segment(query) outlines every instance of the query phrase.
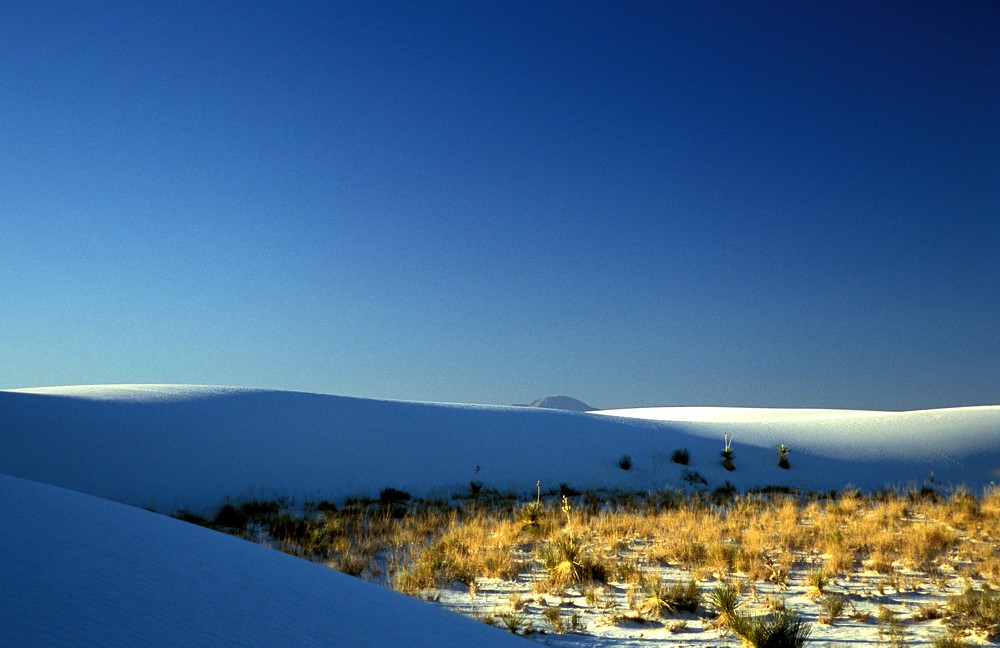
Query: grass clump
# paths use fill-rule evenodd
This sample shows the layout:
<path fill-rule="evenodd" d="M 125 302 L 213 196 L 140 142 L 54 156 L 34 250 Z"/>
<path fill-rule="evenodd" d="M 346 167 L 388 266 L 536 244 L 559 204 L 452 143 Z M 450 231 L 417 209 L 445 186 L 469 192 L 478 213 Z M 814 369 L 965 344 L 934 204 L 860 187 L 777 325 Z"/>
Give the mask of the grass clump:
<path fill-rule="evenodd" d="M 558 607 L 547 607 L 542 611 L 542 615 L 545 620 L 556 634 L 563 634 L 566 630 L 561 611 Z"/>
<path fill-rule="evenodd" d="M 700 604 L 700 596 L 696 582 L 692 579 L 685 582 L 668 583 L 660 579 L 643 581 L 641 584 L 642 590 L 641 598 L 635 603 L 635 608 L 642 616 L 653 619 L 679 611 L 696 612 Z"/>
<path fill-rule="evenodd" d="M 703 475 L 697 471 L 692 471 L 684 470 L 681 476 L 681 480 L 696 487 L 701 486 L 707 486 L 708 482 Z"/>
<path fill-rule="evenodd" d="M 971 648 L 972 644 L 968 643 L 961 637 L 954 634 L 945 634 L 934 637 L 931 644 L 931 648 Z"/>
<path fill-rule="evenodd" d="M 727 627 L 743 641 L 744 645 L 754 648 L 802 648 L 811 633 L 811 626 L 789 611 L 785 610 L 780 610 L 770 614 L 755 615 L 736 613 L 729 619 Z"/>
<path fill-rule="evenodd" d="M 820 618 L 820 623 L 832 625 L 835 619 L 841 616 L 845 607 L 846 599 L 844 595 L 837 593 L 832 593 L 825 596 L 820 600 L 819 607 L 823 614 Z"/>
<path fill-rule="evenodd" d="M 671 460 L 675 463 L 682 465 L 688 465 L 690 460 L 690 453 L 688 449 L 684 448 L 685 449 L 680 449 L 674 450 L 671 456 Z"/>
<path fill-rule="evenodd" d="M 526 618 L 524 614 L 516 610 L 507 610 L 495 615 L 508 631 L 514 634 L 518 634 L 521 630 L 525 628 Z"/>
<path fill-rule="evenodd" d="M 898 648 L 906 645 L 907 631 L 903 623 L 893 611 L 884 606 L 879 606 L 877 621 L 878 623 L 879 645 L 886 644 L 892 648 Z"/>
<path fill-rule="evenodd" d="M 974 629 L 982 633 L 990 640 L 1000 637 L 1000 592 L 968 589 L 963 594 L 947 598 L 947 607 L 954 616 L 953 621 L 961 629 L 969 628 Z"/>

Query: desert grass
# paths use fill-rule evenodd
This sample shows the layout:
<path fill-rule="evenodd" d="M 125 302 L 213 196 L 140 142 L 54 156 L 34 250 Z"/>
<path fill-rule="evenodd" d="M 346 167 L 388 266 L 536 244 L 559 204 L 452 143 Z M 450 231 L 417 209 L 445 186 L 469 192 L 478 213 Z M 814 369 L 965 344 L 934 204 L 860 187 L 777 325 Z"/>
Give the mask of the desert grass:
<path fill-rule="evenodd" d="M 955 631 L 996 638 L 1000 611 L 1000 487 L 975 495 L 959 488 L 949 493 L 913 490 L 865 495 L 850 489 L 828 494 L 757 493 L 714 495 L 703 492 L 609 493 L 566 494 L 567 488 L 543 494 L 540 484 L 526 499 L 481 488 L 443 501 L 404 499 L 402 495 L 307 506 L 296 512 L 287 501 L 227 503 L 215 515 L 192 520 L 417 596 L 432 597 L 429 592 L 453 589 L 474 598 L 488 580 L 508 582 L 528 596 L 580 596 L 594 614 L 622 615 L 613 607 L 628 607 L 648 621 L 692 631 L 690 619 L 671 618 L 690 608 L 671 588 L 686 587 L 693 596 L 707 591 L 710 605 L 697 608 L 708 628 L 730 622 L 738 608 L 747 620 L 790 623 L 775 602 L 787 591 L 811 595 L 803 610 L 820 622 L 865 624 L 876 616 L 883 645 L 901 645 L 909 624 L 939 618 Z M 903 592 L 934 592 L 929 605 L 897 613 L 881 606 Z M 580 621 L 558 611 L 535 611 L 535 622 L 556 632 L 567 631 Z M 527 619 L 514 630 L 524 633 Z"/>
<path fill-rule="evenodd" d="M 960 629 L 973 629 L 979 631 L 988 639 L 992 640 L 1000 637 L 1000 592 L 981 590 L 976 590 L 969 588 L 961 595 L 949 597 L 947 604 L 950 611 L 954 613 L 953 624 Z"/>
<path fill-rule="evenodd" d="M 701 596 L 695 581 L 691 579 L 686 582 L 677 582 L 669 583 L 659 578 L 640 580 L 641 594 L 634 601 L 634 607 L 639 614 L 648 618 L 658 618 L 666 614 L 671 614 L 679 610 L 693 613 L 697 611 L 701 600 Z"/>

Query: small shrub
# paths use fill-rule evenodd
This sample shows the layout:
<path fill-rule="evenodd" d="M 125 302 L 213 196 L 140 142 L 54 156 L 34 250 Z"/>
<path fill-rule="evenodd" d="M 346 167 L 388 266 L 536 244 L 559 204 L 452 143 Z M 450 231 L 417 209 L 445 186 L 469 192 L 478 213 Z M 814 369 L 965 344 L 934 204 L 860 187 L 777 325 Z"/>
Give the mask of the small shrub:
<path fill-rule="evenodd" d="M 700 472 L 684 470 L 681 476 L 682 481 L 684 481 L 695 486 L 701 485 L 703 486 L 707 486 L 708 482 Z"/>
<path fill-rule="evenodd" d="M 379 501 L 382 507 L 386 509 L 393 518 L 402 518 L 406 512 L 406 503 L 412 499 L 410 493 L 393 488 L 386 488 L 379 493 Z"/>
<path fill-rule="evenodd" d="M 525 626 L 525 615 L 515 610 L 508 610 L 498 614 L 497 617 L 510 633 L 517 634 Z"/>
<path fill-rule="evenodd" d="M 685 448 L 686 449 L 678 449 L 674 451 L 671 456 L 671 460 L 675 463 L 682 465 L 689 465 L 690 455 L 689 450 Z"/>
<path fill-rule="evenodd" d="M 811 626 L 790 612 L 786 611 L 779 611 L 771 614 L 755 615 L 737 613 L 730 619 L 727 625 L 746 645 L 755 648 L 802 648 L 811 633 Z"/>
<path fill-rule="evenodd" d="M 823 614 L 820 618 L 820 622 L 832 625 L 834 621 L 843 613 L 846 599 L 843 594 L 834 593 L 826 595 L 822 598 L 819 605 Z"/>
<path fill-rule="evenodd" d="M 542 615 L 543 617 L 557 634 L 561 634 L 565 632 L 565 626 L 562 619 L 561 610 L 557 607 L 548 607 L 543 610 Z"/>
<path fill-rule="evenodd" d="M 323 500 L 316 502 L 312 502 L 307 505 L 307 510 L 312 510 L 329 515 L 336 513 L 338 511 L 336 504 L 327 500 Z"/>
<path fill-rule="evenodd" d="M 566 483 L 560 483 L 559 488 L 561 498 L 576 497 L 582 494 L 581 492 L 573 488 Z"/>
<path fill-rule="evenodd" d="M 954 634 L 947 634 L 934 637 L 931 644 L 932 648 L 971 648 L 972 644 L 968 643 L 961 637 Z"/>
<path fill-rule="evenodd" d="M 220 508 L 213 521 L 214 526 L 223 528 L 240 529 L 245 528 L 249 520 L 248 516 L 242 508 L 238 509 L 232 505 L 227 503 Z"/>
<path fill-rule="evenodd" d="M 283 513 L 271 520 L 267 525 L 268 531 L 272 538 L 278 541 L 289 543 L 303 544 L 309 536 L 309 523 L 301 518 L 291 516 Z"/>
<path fill-rule="evenodd" d="M 237 515 L 244 516 L 249 522 L 262 523 L 277 515 L 280 511 L 283 505 L 288 504 L 284 501 L 251 500 L 241 503 L 235 510 Z"/>
<path fill-rule="evenodd" d="M 830 583 L 830 576 L 825 570 L 812 570 L 807 575 L 806 579 L 808 583 L 816 594 L 823 594 L 825 589 Z"/>
<path fill-rule="evenodd" d="M 687 628 L 687 620 L 677 620 L 673 621 L 667 625 L 667 630 L 671 633 L 679 633 L 685 631 Z"/>
<path fill-rule="evenodd" d="M 325 564 L 330 568 L 352 576 L 359 577 L 372 567 L 372 561 L 359 552 L 353 551 L 349 551 L 335 556 Z"/>
<path fill-rule="evenodd" d="M 712 492 L 712 501 L 718 505 L 722 505 L 728 502 L 737 492 L 736 487 L 727 480 L 724 485 L 717 488 Z"/>
<path fill-rule="evenodd" d="M 614 580 L 625 583 L 631 583 L 638 582 L 641 576 L 640 569 L 638 562 L 632 558 L 628 560 L 617 560 L 614 565 Z"/>
<path fill-rule="evenodd" d="M 175 518 L 188 523 L 210 528 L 213 526 L 214 523 L 203 517 L 185 510 L 181 510 L 174 515 Z"/>
<path fill-rule="evenodd" d="M 878 632 L 880 640 L 879 644 L 886 643 L 892 648 L 902 647 L 906 645 L 906 641 L 907 631 L 903 623 L 893 611 L 884 606 L 880 606 L 878 612 Z"/>
<path fill-rule="evenodd" d="M 393 488 L 386 488 L 379 492 L 379 500 L 382 505 L 391 505 L 409 501 L 411 497 L 410 493 Z"/>
<path fill-rule="evenodd" d="M 940 619 L 944 617 L 944 611 L 937 602 L 932 602 L 921 606 L 912 614 L 912 619 L 917 622 Z"/>
<path fill-rule="evenodd" d="M 618 464 L 621 469 L 625 471 L 629 471 L 633 465 L 631 457 L 628 455 L 624 455 L 619 459 Z"/>

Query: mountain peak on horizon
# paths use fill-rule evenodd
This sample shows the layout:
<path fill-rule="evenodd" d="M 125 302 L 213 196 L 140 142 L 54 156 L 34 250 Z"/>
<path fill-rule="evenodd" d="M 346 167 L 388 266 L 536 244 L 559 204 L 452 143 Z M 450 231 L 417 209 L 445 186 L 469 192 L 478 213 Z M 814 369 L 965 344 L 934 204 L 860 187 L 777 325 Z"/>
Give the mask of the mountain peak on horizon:
<path fill-rule="evenodd" d="M 528 407 L 554 409 L 585 412 L 594 410 L 596 409 L 579 400 L 571 397 L 558 395 L 554 396 L 549 396 L 533 401 Z"/>

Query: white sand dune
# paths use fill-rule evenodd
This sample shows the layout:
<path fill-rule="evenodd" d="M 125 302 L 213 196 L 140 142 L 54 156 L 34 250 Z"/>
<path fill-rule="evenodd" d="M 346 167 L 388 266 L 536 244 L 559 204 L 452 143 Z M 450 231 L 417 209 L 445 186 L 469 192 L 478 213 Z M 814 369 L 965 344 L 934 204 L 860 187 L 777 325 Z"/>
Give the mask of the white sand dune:
<path fill-rule="evenodd" d="M 736 446 L 742 443 L 752 446 L 771 448 L 781 443 L 793 445 L 800 451 L 820 457 L 868 462 L 874 460 L 904 465 L 908 460 L 919 466 L 942 462 L 961 462 L 968 470 L 969 483 L 979 483 L 979 479 L 1000 477 L 1000 467 L 992 450 L 1000 441 L 1000 406 L 988 406 L 897 412 L 851 410 L 700 407 L 642 408 L 595 412 L 604 415 L 687 424 L 689 433 L 717 438 L 720 430 L 728 430 L 734 437 Z M 959 471 L 954 479 L 963 480 Z"/>
<path fill-rule="evenodd" d="M 0 501 L 3 513 L 0 541 L 0 646 L 232 646 L 453 647 L 522 645 L 526 642 L 500 630 L 307 561 L 153 513 L 58 488 L 0 475 Z"/>
<path fill-rule="evenodd" d="M 964 483 L 974 490 L 1000 478 L 1000 406 L 893 413 L 826 410 L 770 410 L 727 408 L 661 408 L 599 412 L 602 416 L 548 409 L 383 401 L 312 394 L 217 387 L 136 385 L 49 388 L 0 392 L 0 472 L 163 511 L 217 507 L 225 498 L 258 495 L 332 499 L 357 495 L 375 495 L 388 486 L 419 494 L 447 496 L 466 489 L 472 479 L 494 488 L 530 494 L 539 479 L 545 487 L 656 489 L 681 484 L 685 471 L 698 471 L 713 488 L 729 482 L 740 488 L 787 486 L 824 491 L 850 484 L 864 489 L 919 485 L 931 479 L 942 485 Z M 732 434 L 736 472 L 726 472 L 718 463 L 724 432 Z M 777 445 L 790 446 L 791 471 L 777 468 Z M 675 465 L 669 457 L 679 447 L 690 450 L 690 466 Z M 617 465 L 622 455 L 630 455 L 634 467 L 626 472 Z"/>
<path fill-rule="evenodd" d="M 548 489 L 566 483 L 578 488 L 655 489 L 688 485 L 683 477 L 697 471 L 712 489 L 728 482 L 740 488 L 788 486 L 809 490 L 963 484 L 975 491 L 1000 478 L 1000 406 L 904 412 L 714 408 L 659 408 L 582 413 L 543 409 L 383 401 L 289 392 L 198 386 L 126 385 L 0 391 L 0 583 L 0 645 L 174 645 L 493 646 L 519 641 L 512 636 L 300 560 L 105 499 L 171 512 L 180 508 L 210 510 L 229 498 L 263 495 L 304 499 L 372 495 L 390 486 L 421 495 L 448 495 L 467 490 L 472 479 L 498 489 L 532 493 L 537 479 Z M 736 471 L 725 471 L 718 461 L 724 433 L 732 437 Z M 776 447 L 782 443 L 791 447 L 791 470 L 778 469 Z M 672 452 L 689 449 L 690 465 L 673 463 Z M 630 471 L 618 466 L 624 454 L 633 459 Z"/>

